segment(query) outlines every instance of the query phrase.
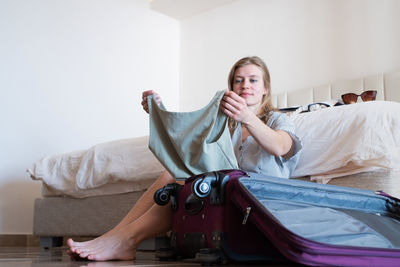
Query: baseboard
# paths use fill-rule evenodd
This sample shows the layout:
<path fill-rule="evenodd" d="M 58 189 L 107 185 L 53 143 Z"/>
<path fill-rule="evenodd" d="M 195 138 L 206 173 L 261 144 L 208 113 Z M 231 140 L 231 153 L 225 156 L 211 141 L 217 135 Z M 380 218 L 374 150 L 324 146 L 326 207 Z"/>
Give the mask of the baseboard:
<path fill-rule="evenodd" d="M 8 234 L 0 234 L 0 247 L 40 247 L 40 237 L 31 235 L 26 235 L 20 234 L 16 235 Z M 140 250 L 154 250 L 156 246 L 155 243 L 155 239 L 151 238 L 142 242 L 138 248 Z M 90 240 L 95 237 L 73 237 L 74 240 L 80 242 Z M 68 238 L 63 238 L 63 246 L 67 246 L 66 242 Z"/>
<path fill-rule="evenodd" d="M 13 234 L 0 234 L 0 247 L 39 247 L 39 237 L 33 236 L 33 235 Z"/>
<path fill-rule="evenodd" d="M 0 234 L 0 247 L 40 247 L 40 237 L 38 236 L 31 235 L 15 234 Z M 79 241 L 80 242 L 90 240 L 94 238 L 95 237 L 73 237 L 75 241 Z M 62 245 L 66 247 L 66 242 L 68 238 L 64 237 L 63 240 L 64 241 Z"/>

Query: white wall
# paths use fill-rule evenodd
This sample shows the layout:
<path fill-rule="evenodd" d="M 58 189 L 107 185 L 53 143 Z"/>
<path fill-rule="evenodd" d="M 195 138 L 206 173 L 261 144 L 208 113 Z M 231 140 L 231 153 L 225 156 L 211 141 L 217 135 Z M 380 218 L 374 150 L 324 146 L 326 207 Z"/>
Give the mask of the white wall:
<path fill-rule="evenodd" d="M 338 79 L 346 79 L 400 68 L 400 0 L 239 0 L 213 10 L 179 22 L 149 9 L 147 0 L 0 0 L 0 173 L 0 234 L 32 233 L 33 200 L 40 195 L 40 183 L 31 181 L 25 171 L 33 162 L 45 156 L 89 147 L 100 142 L 148 134 L 147 115 L 140 109 L 140 96 L 142 89 L 157 89 L 169 109 L 191 110 L 202 107 L 217 90 L 225 89 L 227 74 L 232 64 L 243 56 L 258 55 L 266 61 L 272 76 L 272 89 L 276 92 L 317 85 Z"/>
<path fill-rule="evenodd" d="M 216 91 L 227 88 L 227 75 L 232 65 L 243 56 L 257 55 L 264 59 L 270 69 L 273 92 L 277 92 L 321 85 L 334 80 L 355 78 L 371 74 L 400 69 L 400 1 L 396 0 L 239 0 L 232 3 L 183 21 L 181 27 L 181 110 L 191 110 L 205 105 Z"/>
<path fill-rule="evenodd" d="M 0 139 L 0 234 L 32 233 L 33 200 L 40 195 L 40 182 L 32 182 L 24 170 L 43 156 L 87 148 L 95 144 L 116 139 L 148 135 L 148 116 L 140 109 L 141 93 L 143 89 L 157 89 L 170 109 L 177 109 L 179 101 L 179 22 L 149 9 L 147 0 L 0 0 Z"/>

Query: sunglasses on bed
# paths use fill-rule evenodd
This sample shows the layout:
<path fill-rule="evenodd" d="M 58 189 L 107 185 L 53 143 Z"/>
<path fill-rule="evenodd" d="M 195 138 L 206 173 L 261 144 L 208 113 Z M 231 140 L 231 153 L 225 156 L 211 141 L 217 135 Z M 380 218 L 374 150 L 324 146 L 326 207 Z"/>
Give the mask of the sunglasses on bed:
<path fill-rule="evenodd" d="M 357 102 L 358 97 L 360 96 L 361 98 L 364 102 L 369 101 L 373 101 L 376 99 L 377 91 L 375 90 L 371 90 L 363 92 L 359 95 L 352 93 L 349 93 L 341 95 L 342 99 L 345 104 L 349 104 Z"/>

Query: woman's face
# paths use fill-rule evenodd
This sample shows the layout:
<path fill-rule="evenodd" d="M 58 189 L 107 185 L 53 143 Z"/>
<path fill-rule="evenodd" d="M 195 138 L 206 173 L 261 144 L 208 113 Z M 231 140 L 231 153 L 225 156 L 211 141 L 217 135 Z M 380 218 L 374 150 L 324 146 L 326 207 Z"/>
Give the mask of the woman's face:
<path fill-rule="evenodd" d="M 247 106 L 255 111 L 257 110 L 261 103 L 264 95 L 268 92 L 264 84 L 263 74 L 261 69 L 255 65 L 250 64 L 239 68 L 235 72 L 233 82 L 233 91 L 240 96 L 246 100 Z"/>

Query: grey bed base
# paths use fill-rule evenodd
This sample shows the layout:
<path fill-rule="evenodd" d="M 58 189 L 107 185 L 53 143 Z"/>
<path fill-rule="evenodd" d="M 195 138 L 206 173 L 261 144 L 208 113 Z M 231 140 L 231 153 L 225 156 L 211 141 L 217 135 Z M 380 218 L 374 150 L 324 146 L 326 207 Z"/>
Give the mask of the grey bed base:
<path fill-rule="evenodd" d="M 114 195 L 110 195 L 91 197 L 81 199 L 66 197 L 44 197 L 35 200 L 34 207 L 33 235 L 40 238 L 40 246 L 46 248 L 50 247 L 63 246 L 64 238 L 71 237 L 97 237 L 108 231 L 118 224 L 133 206 L 143 193 L 144 191 L 134 192 Z M 139 249 L 155 249 L 155 243 L 154 239 L 149 239 L 142 243 Z"/>

